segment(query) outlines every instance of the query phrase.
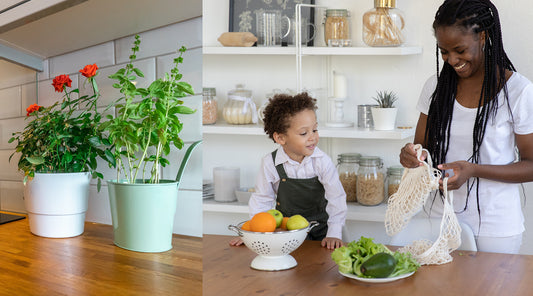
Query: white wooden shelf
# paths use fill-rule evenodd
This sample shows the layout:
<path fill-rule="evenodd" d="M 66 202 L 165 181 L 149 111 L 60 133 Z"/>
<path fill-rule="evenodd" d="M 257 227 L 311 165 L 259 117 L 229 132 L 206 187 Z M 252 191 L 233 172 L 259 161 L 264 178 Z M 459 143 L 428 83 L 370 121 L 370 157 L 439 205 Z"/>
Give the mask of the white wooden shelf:
<path fill-rule="evenodd" d="M 398 128 L 388 131 L 378 131 L 371 129 L 367 129 L 355 127 L 341 128 L 336 128 L 319 126 L 319 133 L 320 137 L 329 138 L 340 138 L 363 139 L 405 139 L 414 136 L 415 130 L 413 127 L 403 128 Z M 256 124 L 242 125 L 232 125 L 224 123 L 219 123 L 212 125 L 203 125 L 203 134 L 213 134 L 236 135 L 256 135 L 265 136 L 263 125 Z"/>
<path fill-rule="evenodd" d="M 398 47 L 316 47 L 302 47 L 302 55 L 316 55 L 333 56 L 337 55 L 352 56 L 400 55 L 414 55 L 422 53 L 422 47 L 416 46 L 402 46 Z M 203 54 L 206 55 L 297 55 L 296 47 L 237 47 L 209 46 L 207 47 L 203 47 Z"/>
<path fill-rule="evenodd" d="M 375 206 L 364 206 L 353 202 L 349 202 L 346 220 L 376 222 L 384 222 L 386 207 L 385 203 Z M 203 212 L 226 213 L 248 214 L 249 212 L 247 203 L 231 202 L 227 203 L 214 201 L 213 199 L 207 199 L 203 201 Z"/>

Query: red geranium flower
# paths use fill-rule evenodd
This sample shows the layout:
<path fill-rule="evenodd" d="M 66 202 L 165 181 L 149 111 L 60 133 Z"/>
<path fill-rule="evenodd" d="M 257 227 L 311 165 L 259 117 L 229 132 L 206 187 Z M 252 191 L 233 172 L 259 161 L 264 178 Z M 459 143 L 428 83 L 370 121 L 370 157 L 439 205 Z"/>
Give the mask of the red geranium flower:
<path fill-rule="evenodd" d="M 53 79 L 53 83 L 52 84 L 54 87 L 56 92 L 62 92 L 65 84 L 67 87 L 71 87 L 71 84 L 72 80 L 68 77 L 70 76 L 66 75 L 62 74 L 62 75 L 57 76 Z"/>
<path fill-rule="evenodd" d="M 90 78 L 96 75 L 96 71 L 98 68 L 99 67 L 95 64 L 91 65 L 87 65 L 82 69 L 78 71 L 84 76 L 88 78 Z"/>
<path fill-rule="evenodd" d="M 32 113 L 39 110 L 42 107 L 36 104 L 33 104 L 31 105 L 26 109 L 27 113 L 26 117 L 27 116 L 30 116 L 31 114 Z"/>

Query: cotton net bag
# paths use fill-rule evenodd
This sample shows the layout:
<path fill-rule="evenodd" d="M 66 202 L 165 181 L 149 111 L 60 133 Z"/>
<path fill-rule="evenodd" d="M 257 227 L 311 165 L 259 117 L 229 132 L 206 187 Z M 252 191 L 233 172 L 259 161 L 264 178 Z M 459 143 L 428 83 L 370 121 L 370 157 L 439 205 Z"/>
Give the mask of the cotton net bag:
<path fill-rule="evenodd" d="M 414 215 L 420 211 L 425 203 L 431 191 L 438 189 L 441 176 L 441 172 L 433 167 L 430 155 L 427 152 L 427 163 L 421 160 L 422 151 L 427 151 L 417 144 L 414 148 L 417 153 L 417 158 L 424 164 L 416 168 L 408 168 L 404 170 L 398 191 L 389 198 L 385 219 L 385 227 L 388 235 L 392 236 L 404 229 Z M 414 241 L 411 244 L 399 249 L 399 252 L 410 252 L 415 259 L 422 265 L 437 264 L 443 264 L 452 261 L 451 252 L 459 247 L 461 243 L 461 229 L 453 208 L 453 192 L 447 192 L 447 177 L 443 179 L 444 194 L 444 204 L 443 215 L 440 226 L 439 236 L 435 242 L 423 239 Z"/>

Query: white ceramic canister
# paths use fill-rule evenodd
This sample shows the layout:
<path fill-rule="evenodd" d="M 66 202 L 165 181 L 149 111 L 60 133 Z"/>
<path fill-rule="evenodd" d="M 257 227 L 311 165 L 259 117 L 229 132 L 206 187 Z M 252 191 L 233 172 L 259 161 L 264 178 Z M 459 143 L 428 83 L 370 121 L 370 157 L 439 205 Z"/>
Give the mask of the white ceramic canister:
<path fill-rule="evenodd" d="M 240 187 L 240 168 L 236 167 L 215 167 L 213 170 L 214 196 L 215 201 L 220 202 L 231 202 L 236 201 L 235 189 L 237 191 Z"/>

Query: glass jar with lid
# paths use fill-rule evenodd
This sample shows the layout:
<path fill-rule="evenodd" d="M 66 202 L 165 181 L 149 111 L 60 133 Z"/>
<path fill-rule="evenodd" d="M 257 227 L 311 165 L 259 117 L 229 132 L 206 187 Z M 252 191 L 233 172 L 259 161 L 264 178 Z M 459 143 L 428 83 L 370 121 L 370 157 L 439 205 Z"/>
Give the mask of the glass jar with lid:
<path fill-rule="evenodd" d="M 361 205 L 372 206 L 377 205 L 383 202 L 385 196 L 384 192 L 385 182 L 384 174 L 382 171 L 382 166 L 383 166 L 381 158 L 376 156 L 362 156 L 359 161 L 359 166 L 356 185 L 357 196 L 357 200 Z"/>
<path fill-rule="evenodd" d="M 235 89 L 228 92 L 228 99 L 224 106 L 223 111 L 223 116 L 225 121 L 230 124 L 248 124 L 257 123 L 257 113 L 256 106 L 252 98 L 252 91 L 250 90 L 244 89 L 244 85 L 238 84 Z"/>
<path fill-rule="evenodd" d="M 388 191 L 387 197 L 389 198 L 395 193 L 398 191 L 403 173 L 405 167 L 401 166 L 392 166 L 388 168 L 387 173 L 387 193 Z"/>
<path fill-rule="evenodd" d="M 346 194 L 346 201 L 351 202 L 356 202 L 357 198 L 356 187 L 357 173 L 359 166 L 359 160 L 362 154 L 356 153 L 342 153 L 344 154 L 339 154 L 337 168 L 340 180 Z"/>
<path fill-rule="evenodd" d="M 402 11 L 396 8 L 396 0 L 374 0 L 374 8 L 366 12 L 363 16 L 363 42 L 369 46 L 382 47 L 395 46 L 399 46 L 403 44 L 405 40 L 404 35 L 404 30 L 405 26 L 404 15 Z"/>
<path fill-rule="evenodd" d="M 215 124 L 217 120 L 217 109 L 216 92 L 216 88 L 203 88 L 202 112 L 202 124 L 206 125 Z"/>
<path fill-rule="evenodd" d="M 351 36 L 350 31 L 350 17 L 347 9 L 327 9 L 326 14 L 324 26 L 324 33 L 326 45 L 332 47 L 338 47 L 351 46 L 352 44 Z"/>

